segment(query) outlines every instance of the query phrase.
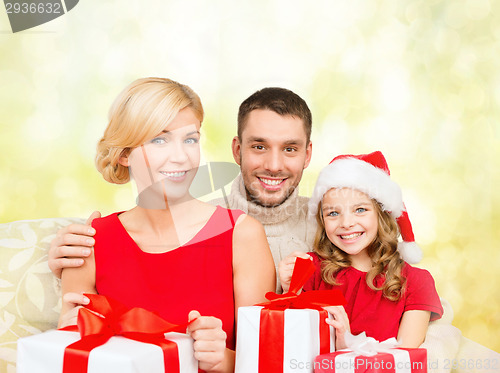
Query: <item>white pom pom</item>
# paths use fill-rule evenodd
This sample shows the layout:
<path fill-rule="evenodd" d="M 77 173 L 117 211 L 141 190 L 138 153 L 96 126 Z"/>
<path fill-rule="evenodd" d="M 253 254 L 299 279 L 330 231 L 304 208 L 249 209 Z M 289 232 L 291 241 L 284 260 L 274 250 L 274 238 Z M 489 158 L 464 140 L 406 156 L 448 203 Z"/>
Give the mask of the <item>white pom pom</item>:
<path fill-rule="evenodd" d="M 423 254 L 421 248 L 414 242 L 398 242 L 398 250 L 403 260 L 410 264 L 414 264 L 418 263 L 422 260 Z"/>

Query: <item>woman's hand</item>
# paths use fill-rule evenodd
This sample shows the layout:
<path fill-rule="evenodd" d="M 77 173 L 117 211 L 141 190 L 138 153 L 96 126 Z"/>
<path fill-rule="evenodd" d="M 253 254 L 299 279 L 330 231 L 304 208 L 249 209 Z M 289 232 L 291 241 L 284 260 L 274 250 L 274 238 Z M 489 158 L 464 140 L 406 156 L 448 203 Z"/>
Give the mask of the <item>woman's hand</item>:
<path fill-rule="evenodd" d="M 194 340 L 194 356 L 199 362 L 199 368 L 206 371 L 224 371 L 223 365 L 226 353 L 226 340 L 227 336 L 222 327 L 222 321 L 218 318 L 207 316 L 201 316 L 198 311 L 191 311 L 187 317 L 190 322 L 194 320 L 187 328 L 187 332 Z"/>
<path fill-rule="evenodd" d="M 69 292 L 63 295 L 63 301 L 64 304 L 63 309 L 67 309 L 67 312 L 66 312 L 60 316 L 58 327 L 59 328 L 65 327 L 71 325 L 76 325 L 79 309 L 86 305 L 90 302 L 89 298 L 80 293 Z"/>
<path fill-rule="evenodd" d="M 343 306 L 330 306 L 326 307 L 323 307 L 325 310 L 332 314 L 333 319 L 327 318 L 326 321 L 327 323 L 335 328 L 336 336 L 336 350 L 347 348 L 345 341 L 345 333 L 348 332 L 350 333 L 350 325 L 348 317 L 346 312 Z"/>
<path fill-rule="evenodd" d="M 290 284 L 293 271 L 297 257 L 305 259 L 311 259 L 310 255 L 303 252 L 295 251 L 280 262 L 278 270 L 279 274 L 280 282 L 284 293 L 289 291 Z"/>

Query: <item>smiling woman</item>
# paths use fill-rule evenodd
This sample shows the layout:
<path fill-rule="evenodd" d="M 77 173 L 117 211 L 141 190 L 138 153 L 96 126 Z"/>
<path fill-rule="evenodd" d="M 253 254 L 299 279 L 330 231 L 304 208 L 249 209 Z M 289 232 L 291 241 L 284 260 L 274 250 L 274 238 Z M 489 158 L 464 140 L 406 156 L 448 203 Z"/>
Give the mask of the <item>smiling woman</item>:
<path fill-rule="evenodd" d="M 119 164 L 128 167 L 137 187 L 139 198 L 139 205 L 145 207 L 144 203 L 147 203 L 148 208 L 155 208 L 162 209 L 166 208 L 169 202 L 186 202 L 191 198 L 188 193 L 189 188 L 195 176 L 200 160 L 200 153 L 199 142 L 201 122 L 190 108 L 183 108 L 161 133 L 145 144 L 133 149 L 130 154 L 120 157 Z M 155 196 L 160 192 L 164 199 L 157 207 L 147 201 L 158 200 Z"/>
<path fill-rule="evenodd" d="M 252 305 L 265 300 L 264 294 L 274 289 L 274 265 L 262 225 L 239 210 L 230 210 L 210 205 L 193 198 L 189 191 L 200 162 L 199 140 L 203 111 L 199 97 L 188 87 L 168 79 L 146 78 L 132 82 L 116 99 L 110 111 L 110 121 L 98 146 L 96 161 L 97 168 L 108 182 L 122 184 L 133 178 L 139 192 L 138 205 L 130 210 L 95 219 L 91 224 L 96 231 L 94 249 L 81 268 L 64 268 L 62 275 L 63 303 L 59 326 L 75 324 L 79 306 L 89 302 L 80 292 L 103 294 L 121 301 L 129 307 L 141 307 L 156 313 L 171 323 L 180 324 L 193 321 L 188 327 L 189 334 L 196 340 L 194 355 L 199 361 L 199 367 L 204 370 L 230 371 L 234 370 L 235 313 L 240 306 Z M 81 232 L 88 231 L 88 227 L 82 227 Z"/>

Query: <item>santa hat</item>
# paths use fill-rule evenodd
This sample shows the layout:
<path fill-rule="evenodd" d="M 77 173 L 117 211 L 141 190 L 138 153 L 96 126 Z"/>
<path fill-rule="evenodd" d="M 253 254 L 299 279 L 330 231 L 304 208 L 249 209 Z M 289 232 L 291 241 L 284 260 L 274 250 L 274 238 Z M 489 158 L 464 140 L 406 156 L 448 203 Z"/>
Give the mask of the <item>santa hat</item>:
<path fill-rule="evenodd" d="M 397 221 L 403 241 L 398 243 L 398 250 L 403 260 L 411 264 L 418 263 L 422 258 L 422 252 L 420 248 L 415 242 L 411 224 L 403 202 L 401 188 L 390 177 L 390 172 L 386 161 L 380 150 L 369 154 L 357 155 L 341 155 L 336 157 L 321 171 L 309 203 L 309 211 L 310 215 L 316 215 L 319 203 L 326 192 L 332 188 L 350 188 L 358 190 L 366 194 L 371 198 L 376 200 L 382 205 L 382 209 L 390 213 Z"/>

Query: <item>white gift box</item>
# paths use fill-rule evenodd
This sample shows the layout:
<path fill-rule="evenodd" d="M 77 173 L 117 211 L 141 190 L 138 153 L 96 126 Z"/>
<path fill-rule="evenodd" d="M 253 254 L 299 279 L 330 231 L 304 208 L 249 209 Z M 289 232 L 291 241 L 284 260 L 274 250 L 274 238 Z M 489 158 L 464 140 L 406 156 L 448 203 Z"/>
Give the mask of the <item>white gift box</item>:
<path fill-rule="evenodd" d="M 285 309 L 284 314 L 284 331 L 283 340 L 284 344 L 283 359 L 283 373 L 313 373 L 312 364 L 315 357 L 320 354 L 320 343 L 319 328 L 320 316 L 318 310 L 308 309 Z M 256 305 L 250 307 L 240 307 L 238 311 L 238 319 L 236 349 L 236 373 L 259 373 L 259 338 L 261 307 Z M 335 351 L 335 332 L 333 327 L 329 327 L 330 333 L 330 352 Z"/>
<path fill-rule="evenodd" d="M 130 373 L 165 373 L 164 360 L 162 349 L 156 345 L 144 343 L 118 336 L 110 338 L 106 343 L 93 349 L 89 354 L 88 373 L 107 373 L 111 372 Z M 58 373 L 63 371 L 63 363 L 64 351 L 67 346 L 79 340 L 81 335 L 77 332 L 53 330 L 47 332 L 18 339 L 17 373 Z M 193 339 L 185 334 L 172 332 L 164 334 L 167 339 L 176 343 L 178 347 L 180 369 L 180 373 L 198 373 L 198 361 L 194 358 Z"/>

